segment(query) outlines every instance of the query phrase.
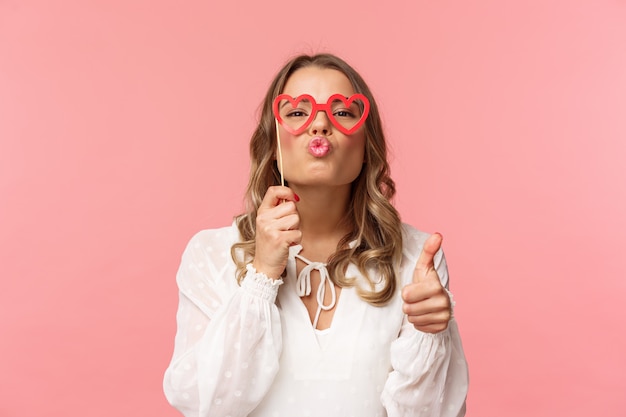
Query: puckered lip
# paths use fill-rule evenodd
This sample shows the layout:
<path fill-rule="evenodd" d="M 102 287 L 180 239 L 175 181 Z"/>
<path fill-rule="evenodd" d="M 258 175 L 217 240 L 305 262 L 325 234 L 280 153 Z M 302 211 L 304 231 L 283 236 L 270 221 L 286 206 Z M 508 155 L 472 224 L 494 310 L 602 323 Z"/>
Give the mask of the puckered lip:
<path fill-rule="evenodd" d="M 326 156 L 332 149 L 332 145 L 328 139 L 322 136 L 315 136 L 309 141 L 307 149 L 309 153 L 313 156 L 318 158 Z"/>

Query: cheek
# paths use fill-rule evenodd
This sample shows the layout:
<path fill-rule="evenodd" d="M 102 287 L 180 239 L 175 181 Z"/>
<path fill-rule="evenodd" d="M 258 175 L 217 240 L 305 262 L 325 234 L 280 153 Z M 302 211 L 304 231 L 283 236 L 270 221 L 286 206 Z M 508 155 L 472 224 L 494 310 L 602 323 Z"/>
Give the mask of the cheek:
<path fill-rule="evenodd" d="M 279 135 L 280 149 L 283 154 L 288 153 L 294 149 L 296 143 L 296 139 L 293 135 L 281 128 L 279 131 Z M 279 148 L 277 148 L 275 157 L 279 159 Z"/>
<path fill-rule="evenodd" d="M 355 135 L 348 137 L 347 136 L 345 148 L 347 152 L 354 157 L 355 161 L 357 159 L 363 162 L 365 153 L 365 138 L 363 134 L 359 135 Z"/>

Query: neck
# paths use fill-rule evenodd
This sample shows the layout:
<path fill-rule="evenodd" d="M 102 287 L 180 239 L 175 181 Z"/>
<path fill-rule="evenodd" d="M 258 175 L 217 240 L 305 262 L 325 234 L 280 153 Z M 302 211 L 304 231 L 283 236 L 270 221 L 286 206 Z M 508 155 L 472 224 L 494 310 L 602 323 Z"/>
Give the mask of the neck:
<path fill-rule="evenodd" d="M 350 186 L 332 187 L 319 187 L 295 186 L 290 186 L 301 199 L 297 204 L 298 210 L 300 217 L 300 229 L 303 234 L 303 240 L 320 239 L 326 240 L 332 239 L 337 241 L 349 231 L 349 225 L 344 223 L 346 214 L 350 203 Z"/>

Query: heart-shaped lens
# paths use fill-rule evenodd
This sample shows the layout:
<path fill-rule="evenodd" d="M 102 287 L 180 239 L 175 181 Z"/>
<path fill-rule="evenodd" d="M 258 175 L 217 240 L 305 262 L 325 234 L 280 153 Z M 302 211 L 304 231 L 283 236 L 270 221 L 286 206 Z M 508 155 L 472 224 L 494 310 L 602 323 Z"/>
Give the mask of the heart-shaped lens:
<path fill-rule="evenodd" d="M 273 110 L 275 116 L 279 122 L 286 130 L 295 135 L 301 134 L 311 122 L 315 116 L 317 104 L 311 95 L 301 95 L 295 98 L 281 93 L 274 101 Z"/>
<path fill-rule="evenodd" d="M 336 127 L 343 133 L 347 135 L 353 134 L 365 121 L 369 112 L 369 102 L 366 97 L 360 94 L 355 94 L 348 98 L 339 94 L 335 94 L 329 98 L 327 105 L 328 108 L 327 113 L 329 118 L 335 127 Z"/>

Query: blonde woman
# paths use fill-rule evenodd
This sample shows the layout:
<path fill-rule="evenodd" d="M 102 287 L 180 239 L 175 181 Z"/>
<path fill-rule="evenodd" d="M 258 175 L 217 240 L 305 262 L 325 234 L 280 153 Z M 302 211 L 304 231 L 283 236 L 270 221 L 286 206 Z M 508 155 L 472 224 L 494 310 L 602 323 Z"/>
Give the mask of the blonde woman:
<path fill-rule="evenodd" d="M 327 54 L 295 57 L 278 72 L 265 97 L 260 122 L 250 142 L 251 168 L 247 194 L 248 210 L 226 228 L 202 231 L 192 238 L 184 252 L 177 278 L 180 294 L 174 353 L 163 382 L 167 400 L 186 416 L 218 417 L 323 416 L 359 417 L 464 416 L 469 374 L 452 308 L 451 296 L 447 290 L 448 274 L 439 234 L 428 235 L 402 223 L 390 201 L 396 192 L 388 164 L 385 140 L 375 100 L 361 76 L 340 58 Z"/>

